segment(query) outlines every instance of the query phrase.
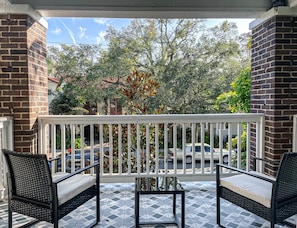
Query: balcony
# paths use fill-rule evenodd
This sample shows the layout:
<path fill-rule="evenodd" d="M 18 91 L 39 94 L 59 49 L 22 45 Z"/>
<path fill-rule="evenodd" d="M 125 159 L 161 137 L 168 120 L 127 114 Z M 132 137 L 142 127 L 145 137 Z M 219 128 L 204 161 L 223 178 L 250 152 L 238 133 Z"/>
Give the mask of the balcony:
<path fill-rule="evenodd" d="M 124 227 L 122 228 L 134 227 L 134 184 L 128 183 L 123 184 L 115 183 L 101 184 L 101 222 L 94 227 Z M 208 181 L 202 182 L 184 182 L 183 185 L 186 190 L 186 227 L 196 228 L 207 227 L 211 228 L 216 227 L 216 200 L 215 196 L 216 192 L 215 186 L 215 182 Z M 226 201 L 222 200 L 222 209 L 224 212 L 222 218 L 222 222 L 228 227 L 244 228 L 248 227 L 253 228 L 266 228 L 271 227 L 269 223 L 261 218 Z M 171 207 L 165 201 L 169 198 L 165 196 L 159 196 L 150 198 L 146 197 L 142 198 L 141 205 L 146 205 L 140 208 L 141 219 L 147 221 L 160 220 L 161 215 L 163 219 L 170 219 L 171 211 Z M 59 221 L 59 225 L 65 227 L 77 228 L 86 227 L 90 222 L 94 220 L 94 200 L 91 200 Z M 7 204 L 0 201 L 0 227 L 6 227 L 7 221 Z M 21 216 L 15 216 L 14 225 L 21 225 L 29 221 L 29 217 Z M 50 223 L 41 222 L 31 227 L 48 227 Z M 286 228 L 289 226 L 274 226 L 277 228 Z M 293 222 L 297 219 L 293 217 L 289 219 Z M 175 226 L 166 226 L 170 228 Z M 148 227 L 156 227 L 154 226 L 145 226 Z"/>
<path fill-rule="evenodd" d="M 61 160 L 58 166 L 52 166 L 52 171 L 73 171 L 77 168 L 99 160 L 100 164 L 101 186 L 101 222 L 97 227 L 134 227 L 134 178 L 141 176 L 176 176 L 181 180 L 186 192 L 186 224 L 190 227 L 215 227 L 216 215 L 215 190 L 215 163 L 223 161 L 223 157 L 227 152 L 228 158 L 227 163 L 241 169 L 249 170 L 251 145 L 253 145 L 257 157 L 263 157 L 263 115 L 257 114 L 214 114 L 210 115 L 159 115 L 137 116 L 40 116 L 38 120 L 39 124 L 39 151 L 53 157 L 59 156 Z M 262 219 L 242 209 L 224 201 L 222 206 L 224 213 L 223 223 L 231 227 L 269 227 L 269 223 Z M 142 198 L 146 207 L 141 207 L 142 220 L 157 220 L 161 215 L 170 216 L 170 207 L 166 206 L 166 196 L 160 197 Z M 90 201 L 59 222 L 72 227 L 81 227 L 87 225 L 88 221 L 83 219 L 87 213 L 91 217 L 93 203 Z M 4 148 L 13 149 L 13 130 L 11 118 L 0 118 L 0 146 Z M 215 148 L 219 156 L 215 157 L 212 151 L 208 157 L 207 150 L 201 149 L 201 157 L 196 161 L 193 151 L 190 164 L 186 163 L 186 146 L 189 142 L 194 149 L 195 142 Z M 6 186 L 4 164 L 1 156 L 1 165 L 0 190 L 4 199 Z M 5 219 L 0 220 L 0 227 L 5 226 L 7 215 L 7 204 L 5 200 L 0 203 L 0 216 Z M 21 216 L 15 221 L 18 225 L 24 223 L 29 219 Z M 169 151 L 176 153 L 179 149 L 182 153 L 182 159 L 172 156 Z M 86 143 L 82 148 L 76 149 L 75 143 L 77 140 Z M 233 151 L 246 151 L 246 156 L 237 152 L 233 155 Z M 42 222 L 33 227 L 48 226 Z M 296 117 L 294 117 L 294 127 L 296 124 Z M 245 131 L 245 138 L 241 135 Z M 236 139 L 236 146 L 232 143 Z M 152 137 L 156 135 L 161 137 Z M 101 157 L 105 159 L 97 159 Z"/>

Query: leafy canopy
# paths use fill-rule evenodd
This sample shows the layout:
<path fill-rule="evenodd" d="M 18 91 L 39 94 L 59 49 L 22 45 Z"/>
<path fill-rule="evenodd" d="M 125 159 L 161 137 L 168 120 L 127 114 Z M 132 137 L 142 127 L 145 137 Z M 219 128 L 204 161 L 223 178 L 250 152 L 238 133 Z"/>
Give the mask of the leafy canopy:
<path fill-rule="evenodd" d="M 248 113 L 250 110 L 250 97 L 251 85 L 250 68 L 246 68 L 241 71 L 241 72 L 238 77 L 234 79 L 234 80 L 231 84 L 232 90 L 228 92 L 222 94 L 218 96 L 216 102 L 216 106 L 219 110 L 220 106 L 222 106 L 226 105 L 228 108 L 232 113 L 239 112 Z"/>

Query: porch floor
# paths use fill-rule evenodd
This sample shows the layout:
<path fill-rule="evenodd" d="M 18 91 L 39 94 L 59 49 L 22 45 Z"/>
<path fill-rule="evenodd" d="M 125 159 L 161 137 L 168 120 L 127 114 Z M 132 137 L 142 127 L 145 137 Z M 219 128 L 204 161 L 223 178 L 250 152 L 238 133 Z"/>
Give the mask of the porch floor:
<path fill-rule="evenodd" d="M 101 222 L 94 227 L 115 228 L 130 228 L 134 227 L 134 184 L 128 183 L 123 184 L 101 184 Z M 216 224 L 216 193 L 215 182 L 184 182 L 183 186 L 186 191 L 186 216 L 185 214 L 186 227 L 198 228 L 203 227 L 207 228 L 218 227 Z M 229 228 L 270 228 L 270 223 L 222 199 L 221 209 L 222 213 L 221 218 L 223 225 Z M 142 221 L 153 221 L 163 219 L 167 220 L 171 218 L 172 204 L 168 196 L 164 195 L 154 196 L 142 195 L 140 212 Z M 81 228 L 86 226 L 95 219 L 95 200 L 93 199 L 77 209 L 59 221 L 59 227 L 70 228 Z M 0 202 L 0 227 L 7 228 L 7 202 Z M 23 224 L 30 220 L 30 218 L 15 213 L 13 222 L 15 227 Z M 40 222 L 30 227 L 35 228 L 42 228 L 53 227 L 50 223 Z M 297 216 L 293 216 L 290 220 L 294 222 L 297 220 Z M 153 227 L 160 228 L 165 226 L 155 225 L 157 226 L 144 226 L 147 227 Z M 285 227 L 289 227 L 280 225 L 276 228 Z M 180 214 L 180 208 L 176 211 Z M 172 225 L 167 227 L 176 227 Z"/>

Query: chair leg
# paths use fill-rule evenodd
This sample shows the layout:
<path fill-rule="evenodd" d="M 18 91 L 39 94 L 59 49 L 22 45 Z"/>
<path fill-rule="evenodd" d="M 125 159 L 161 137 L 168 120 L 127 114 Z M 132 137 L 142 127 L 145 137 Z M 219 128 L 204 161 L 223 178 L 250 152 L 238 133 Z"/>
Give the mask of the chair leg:
<path fill-rule="evenodd" d="M 55 220 L 54 223 L 54 228 L 58 228 L 58 220 Z"/>
<path fill-rule="evenodd" d="M 100 195 L 99 193 L 96 197 L 96 223 L 99 223 L 100 221 Z M 100 193 L 100 188 L 99 191 Z"/>
<path fill-rule="evenodd" d="M 217 226 L 218 224 L 221 228 L 220 213 L 220 190 L 221 192 L 220 185 L 220 168 L 218 164 L 216 166 L 216 216 Z"/>
<path fill-rule="evenodd" d="M 220 215 L 220 198 L 217 194 L 216 205 L 216 215 L 217 225 L 221 226 Z"/>
<path fill-rule="evenodd" d="M 8 228 L 12 228 L 12 212 L 9 206 L 8 211 Z"/>
<path fill-rule="evenodd" d="M 274 228 L 275 223 L 275 219 L 276 213 L 274 211 L 274 206 L 273 206 L 271 211 L 270 214 L 270 224 L 271 226 L 269 227 Z"/>
<path fill-rule="evenodd" d="M 53 213 L 54 213 L 53 220 L 54 220 L 53 225 L 54 223 L 54 228 L 58 228 L 58 220 L 59 222 L 58 215 L 58 209 L 55 209 Z"/>

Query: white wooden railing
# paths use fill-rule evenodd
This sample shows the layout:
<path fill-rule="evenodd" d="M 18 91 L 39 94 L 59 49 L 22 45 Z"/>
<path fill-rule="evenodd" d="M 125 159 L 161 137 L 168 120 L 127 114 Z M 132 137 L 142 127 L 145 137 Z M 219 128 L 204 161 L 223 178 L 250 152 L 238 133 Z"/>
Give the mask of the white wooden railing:
<path fill-rule="evenodd" d="M 1 201 L 4 197 L 6 188 L 6 171 L 5 167 L 4 157 L 2 153 L 2 149 L 8 149 L 13 150 L 13 141 L 14 137 L 13 128 L 13 121 L 12 117 L 0 117 L 0 199 Z"/>
<path fill-rule="evenodd" d="M 48 153 L 52 157 L 60 156 L 61 162 L 55 167 L 62 171 L 74 171 L 77 166 L 81 167 L 98 159 L 100 163 L 101 181 L 106 182 L 118 182 L 133 181 L 134 176 L 169 175 L 179 176 L 182 180 L 214 180 L 215 174 L 215 168 L 214 153 L 210 155 L 210 161 L 206 161 L 206 153 L 202 149 L 201 160 L 198 164 L 198 169 L 192 155 L 192 164 L 186 164 L 185 153 L 185 144 L 189 142 L 193 144 L 199 142 L 202 146 L 208 142 L 211 148 L 217 147 L 219 152 L 219 162 L 223 161 L 223 150 L 227 142 L 228 163 L 239 168 L 248 170 L 250 166 L 242 167 L 244 163 L 249 164 L 251 125 L 254 125 L 255 132 L 251 132 L 255 138 L 256 156 L 263 157 L 263 146 L 264 116 L 260 114 L 195 114 L 191 115 L 143 115 L 97 116 L 47 115 L 39 116 L 39 152 Z M 232 157 L 234 150 L 241 151 L 243 140 L 246 140 L 246 157 L 243 162 L 242 153 L 237 153 Z M 183 158 L 180 162 L 175 156 L 170 160 L 169 146 L 175 155 L 181 149 Z M 85 142 L 87 138 L 91 139 L 79 149 L 75 149 L 75 141 Z M 238 140 L 236 148 L 232 148 L 232 139 Z M 244 128 L 247 133 L 245 139 L 240 138 Z M 75 150 L 78 157 L 73 156 Z M 86 152 L 90 157 L 85 157 Z"/>

